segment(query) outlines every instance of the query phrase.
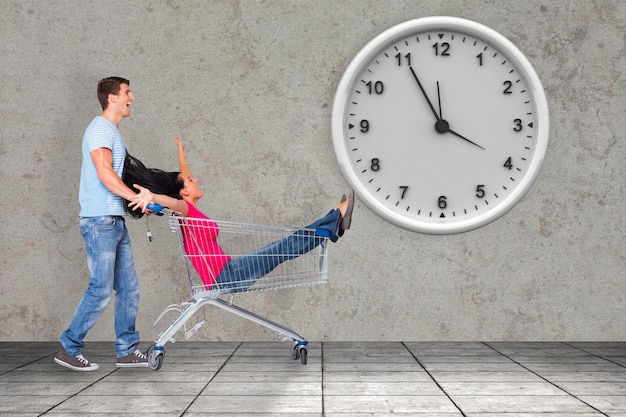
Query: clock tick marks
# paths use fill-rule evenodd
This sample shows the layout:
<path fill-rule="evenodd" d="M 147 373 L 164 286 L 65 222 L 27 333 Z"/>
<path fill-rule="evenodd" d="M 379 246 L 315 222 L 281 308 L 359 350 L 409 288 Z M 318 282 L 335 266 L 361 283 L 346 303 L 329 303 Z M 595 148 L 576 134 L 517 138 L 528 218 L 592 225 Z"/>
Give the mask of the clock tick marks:
<path fill-rule="evenodd" d="M 369 54 L 354 71 L 347 71 L 337 91 L 346 96 L 337 106 L 343 106 L 343 113 L 333 112 L 333 137 L 337 152 L 341 164 L 357 175 L 346 178 L 357 187 L 363 183 L 364 203 L 387 220 L 407 229 L 428 233 L 448 234 L 473 230 L 500 216 L 489 216 L 495 206 L 507 207 L 517 202 L 510 198 L 533 168 L 528 164 L 544 151 L 544 113 L 541 101 L 536 108 L 537 95 L 534 80 L 529 80 L 527 65 L 501 41 L 486 31 L 464 30 L 461 19 L 441 17 L 434 26 L 428 17 L 423 20 L 429 24 L 424 28 L 415 20 L 414 32 L 396 32 L 368 49 Z M 490 114 L 497 97 L 501 102 L 500 106 L 515 115 L 514 129 L 503 123 L 499 135 L 492 134 L 499 126 L 484 131 L 471 124 L 470 120 L 482 120 L 481 110 Z M 449 176 L 430 174 L 437 171 L 442 163 L 438 150 L 444 146 L 447 151 L 446 157 L 455 157 L 459 164 L 459 185 L 451 185 Z M 397 187 L 418 190 L 425 180 L 430 190 L 441 189 L 436 195 L 445 194 L 443 203 L 425 192 L 398 194 Z M 467 80 L 460 75 L 454 79 L 441 69 L 445 67 L 456 70 L 466 68 Z M 467 101 L 468 89 L 474 97 L 478 91 L 494 92 L 480 96 L 480 106 L 475 105 L 478 100 Z M 504 153 L 501 142 L 508 135 L 517 135 Z M 474 164 L 487 171 L 474 178 Z M 493 158 L 493 168 L 490 162 L 495 151 L 508 158 Z M 472 148 L 480 162 L 469 159 Z M 420 163 L 416 165 L 411 158 L 415 150 Z M 472 80 L 468 75 L 477 73 L 481 76 Z M 504 92 L 500 85 L 505 79 L 507 88 Z M 411 65 L 415 72 L 414 80 L 409 70 Z M 413 100 L 414 104 L 407 108 L 407 100 Z M 538 111 L 525 114 L 532 107 Z M 420 123 L 415 123 L 415 111 Z M 374 90 L 374 82 L 381 87 Z"/>

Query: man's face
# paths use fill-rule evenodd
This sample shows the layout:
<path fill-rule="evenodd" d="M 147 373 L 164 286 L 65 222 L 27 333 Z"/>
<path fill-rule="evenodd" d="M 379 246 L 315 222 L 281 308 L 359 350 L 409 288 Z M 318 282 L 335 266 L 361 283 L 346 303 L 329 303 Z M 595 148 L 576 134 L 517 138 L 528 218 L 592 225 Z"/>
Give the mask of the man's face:
<path fill-rule="evenodd" d="M 134 99 L 134 96 L 130 90 L 128 84 L 121 84 L 119 92 L 117 95 L 109 94 L 109 106 L 113 105 L 118 114 L 123 118 L 130 116 L 130 105 Z"/>

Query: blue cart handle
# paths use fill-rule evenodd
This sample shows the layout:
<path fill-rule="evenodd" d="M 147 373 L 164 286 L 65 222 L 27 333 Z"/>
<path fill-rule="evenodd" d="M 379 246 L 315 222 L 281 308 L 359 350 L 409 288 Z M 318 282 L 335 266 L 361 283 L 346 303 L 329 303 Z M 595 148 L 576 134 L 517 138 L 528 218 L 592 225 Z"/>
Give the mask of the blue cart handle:
<path fill-rule="evenodd" d="M 151 203 L 153 204 L 149 204 L 145 207 L 149 210 L 150 210 L 161 217 L 164 213 L 161 211 L 166 207 L 160 206 L 162 205 L 155 203 Z"/>

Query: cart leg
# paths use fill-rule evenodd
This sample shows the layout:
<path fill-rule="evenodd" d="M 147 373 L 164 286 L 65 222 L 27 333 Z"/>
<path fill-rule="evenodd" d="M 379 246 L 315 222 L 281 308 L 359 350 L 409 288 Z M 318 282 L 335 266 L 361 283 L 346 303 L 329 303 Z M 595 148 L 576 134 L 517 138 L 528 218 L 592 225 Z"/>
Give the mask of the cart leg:
<path fill-rule="evenodd" d="M 304 339 L 301 335 L 286 327 L 235 305 L 234 304 L 230 304 L 220 299 L 210 299 L 205 302 L 214 305 L 257 324 L 261 325 L 280 334 L 290 338 L 293 340 L 304 341 Z"/>
<path fill-rule="evenodd" d="M 168 342 L 189 319 L 192 316 L 205 304 L 207 300 L 203 299 L 199 301 L 195 301 L 190 302 L 186 308 L 175 320 L 158 338 L 155 343 L 156 346 L 164 346 Z"/>
<path fill-rule="evenodd" d="M 307 363 L 307 351 L 306 347 L 308 343 L 301 335 L 286 327 L 262 317 L 256 314 L 230 303 L 224 301 L 220 299 L 212 299 L 205 302 L 212 304 L 241 317 L 263 326 L 280 334 L 290 338 L 293 340 L 292 351 L 292 359 L 300 359 L 303 365 Z"/>

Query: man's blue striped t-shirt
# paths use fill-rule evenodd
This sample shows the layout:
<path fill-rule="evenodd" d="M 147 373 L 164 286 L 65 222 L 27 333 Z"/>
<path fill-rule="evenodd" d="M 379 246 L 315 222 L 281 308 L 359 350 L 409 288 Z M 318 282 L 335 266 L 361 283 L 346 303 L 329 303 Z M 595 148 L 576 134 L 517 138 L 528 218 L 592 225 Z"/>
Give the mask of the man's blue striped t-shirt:
<path fill-rule="evenodd" d="M 121 178 L 126 151 L 125 143 L 118 127 L 107 119 L 98 115 L 88 126 L 83 137 L 82 148 L 82 161 L 79 194 L 79 200 L 81 208 L 80 217 L 90 217 L 112 215 L 125 215 L 124 200 L 107 189 L 98 178 L 97 172 L 90 153 L 99 148 L 106 148 L 112 150 L 112 168 Z"/>

